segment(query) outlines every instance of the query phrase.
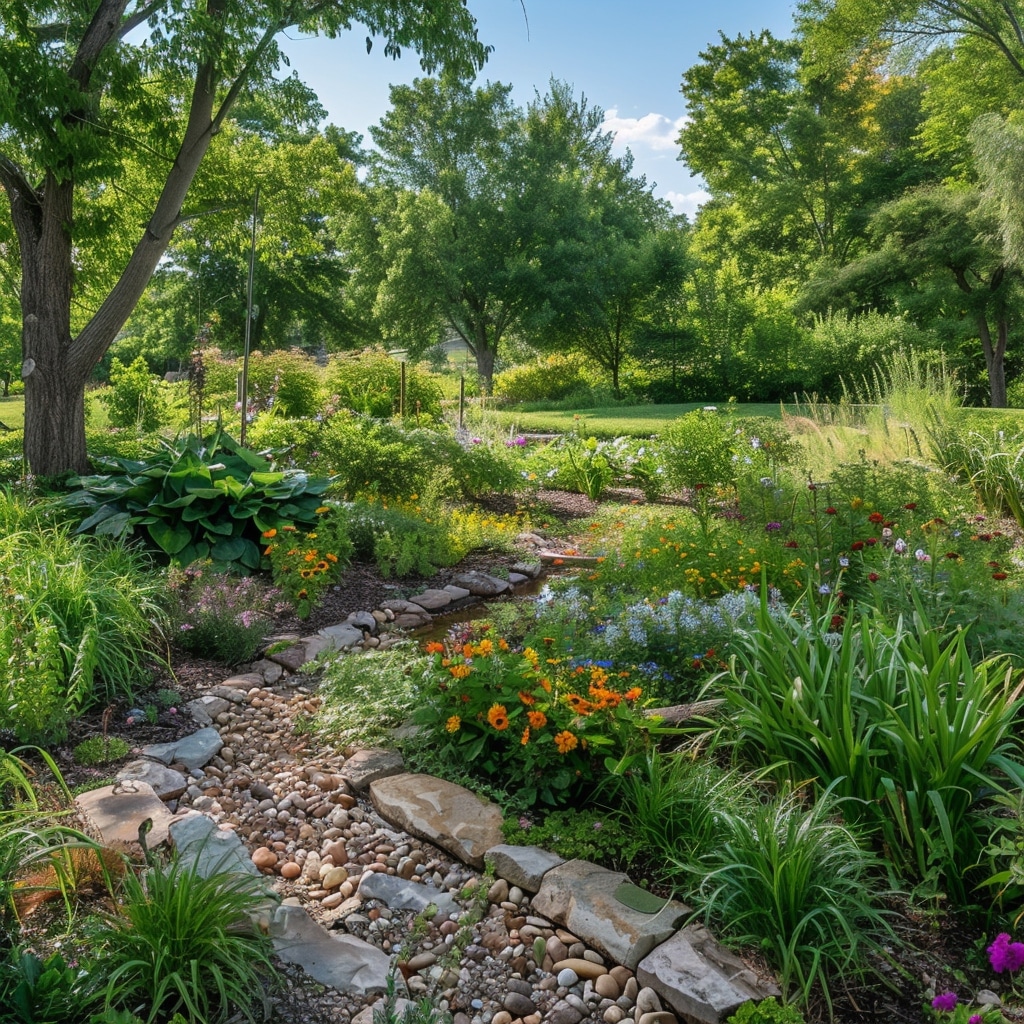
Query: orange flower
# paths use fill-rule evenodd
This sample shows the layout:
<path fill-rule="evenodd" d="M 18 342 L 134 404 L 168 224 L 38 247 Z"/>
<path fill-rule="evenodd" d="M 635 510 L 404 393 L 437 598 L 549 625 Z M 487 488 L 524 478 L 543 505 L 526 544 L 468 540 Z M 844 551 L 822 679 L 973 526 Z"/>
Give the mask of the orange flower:
<path fill-rule="evenodd" d="M 304 559 L 307 562 L 313 562 L 317 560 L 317 554 L 315 550 L 310 550 L 305 554 Z"/>
<path fill-rule="evenodd" d="M 471 666 L 464 664 L 459 664 L 451 667 L 449 671 L 452 676 L 457 679 L 463 679 L 469 676 L 471 672 Z"/>
<path fill-rule="evenodd" d="M 338 563 L 338 557 L 332 553 L 327 553 L 325 556 L 326 560 L 332 563 Z"/>
<path fill-rule="evenodd" d="M 509 647 L 508 643 L 504 638 L 500 638 L 498 642 L 498 646 L 500 650 L 504 651 L 508 651 Z"/>
<path fill-rule="evenodd" d="M 470 658 L 474 656 L 475 650 L 471 643 L 466 643 L 463 648 L 462 652 L 465 657 Z"/>
<path fill-rule="evenodd" d="M 567 754 L 578 746 L 578 738 L 568 730 L 564 730 L 554 736 L 554 741 L 559 753 L 563 755 Z"/>
<path fill-rule="evenodd" d="M 461 728 L 461 720 L 460 716 L 452 714 L 447 720 L 445 728 L 448 733 L 455 733 Z"/>
<path fill-rule="evenodd" d="M 488 721 L 496 731 L 503 731 L 507 729 L 509 725 L 509 721 L 507 711 L 504 705 L 494 704 L 489 710 L 487 716 Z"/>
<path fill-rule="evenodd" d="M 444 650 L 444 644 L 434 641 L 430 641 L 425 646 L 425 651 L 427 654 L 442 653 Z"/>
<path fill-rule="evenodd" d="M 641 695 L 642 691 L 640 687 L 633 687 L 625 692 L 624 697 L 628 702 L 636 699 Z"/>
<path fill-rule="evenodd" d="M 493 654 L 494 647 L 493 642 L 489 639 L 484 639 L 477 645 L 476 652 L 479 656 L 487 657 Z"/>
<path fill-rule="evenodd" d="M 263 532 L 263 537 L 268 539 L 277 536 L 277 531 L 274 527 Z"/>
<path fill-rule="evenodd" d="M 530 711 L 526 714 L 531 727 L 537 729 L 543 728 L 547 723 L 546 715 L 540 711 Z"/>
<path fill-rule="evenodd" d="M 580 695 L 573 693 L 566 696 L 566 701 L 575 713 L 582 715 L 587 715 L 594 709 L 592 704 Z"/>
<path fill-rule="evenodd" d="M 526 706 L 531 706 L 536 702 L 536 698 L 530 694 L 523 691 L 519 691 L 518 696 L 519 700 Z"/>
<path fill-rule="evenodd" d="M 520 744 L 524 746 L 529 742 L 530 734 L 530 727 L 528 726 L 524 728 L 521 738 Z"/>
<path fill-rule="evenodd" d="M 545 676 L 539 680 L 540 686 L 544 689 L 546 693 L 550 694 L 552 690 L 552 686 L 549 680 Z"/>

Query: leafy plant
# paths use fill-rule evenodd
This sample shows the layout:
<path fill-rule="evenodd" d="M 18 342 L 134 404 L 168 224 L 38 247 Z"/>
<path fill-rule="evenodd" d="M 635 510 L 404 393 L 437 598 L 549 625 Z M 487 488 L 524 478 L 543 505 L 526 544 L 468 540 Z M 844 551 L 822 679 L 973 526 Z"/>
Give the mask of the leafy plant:
<path fill-rule="evenodd" d="M 250 920 L 266 897 L 258 879 L 236 872 L 199 874 L 198 860 L 187 866 L 180 861 L 150 869 L 141 879 L 131 872 L 124 877 L 123 904 L 118 914 L 108 916 L 94 934 L 103 948 L 106 966 L 104 996 L 106 1007 L 134 1009 L 150 1024 L 179 1011 L 194 1019 L 215 1024 L 235 1013 L 256 1024 L 264 1002 L 264 982 L 273 976 L 270 941 L 254 929 Z"/>
<path fill-rule="evenodd" d="M 739 645 L 729 684 L 723 690 L 733 742 L 747 758 L 764 765 L 776 764 L 794 782 L 812 779 L 842 798 L 842 814 L 875 829 L 895 867 L 920 881 L 944 885 L 962 899 L 964 878 L 979 861 L 982 845 L 976 814 L 985 804 L 985 795 L 1024 785 L 1024 770 L 1015 728 L 1024 688 L 1004 661 L 992 658 L 973 666 L 962 632 L 944 641 L 920 613 L 909 624 L 900 619 L 893 628 L 869 613 L 847 616 L 836 633 L 831 609 L 809 623 L 773 617 L 763 603 L 757 628 Z"/>
<path fill-rule="evenodd" d="M 13 1024 L 77 1024 L 88 1019 L 98 1000 L 95 979 L 88 967 L 68 963 L 59 951 L 52 953 L 44 960 L 28 950 L 18 952 L 5 962 L 0 958 L 0 1003 L 12 1016 L 3 1018 Z"/>
<path fill-rule="evenodd" d="M 878 893 L 874 880 L 879 863 L 862 848 L 855 833 L 835 819 L 836 803 L 827 792 L 807 809 L 797 793 L 792 792 L 767 803 L 758 803 L 739 812 L 725 812 L 726 837 L 703 863 L 707 872 L 700 889 L 706 915 L 726 924 L 735 942 L 760 946 L 775 968 L 784 997 L 806 1005 L 817 985 L 831 1010 L 831 981 L 849 978 L 862 968 L 863 951 L 875 945 L 887 926 L 884 914 L 876 905 Z"/>
<path fill-rule="evenodd" d="M 274 471 L 268 460 L 239 445 L 219 430 L 205 443 L 191 435 L 171 444 L 163 442 L 160 451 L 142 462 L 116 458 L 107 460 L 105 475 L 72 477 L 71 485 L 79 489 L 64 497 L 64 506 L 87 512 L 78 531 L 122 537 L 143 529 L 150 542 L 172 561 L 182 565 L 205 559 L 254 570 L 260 567 L 260 533 L 287 524 L 312 527 L 329 480 L 312 478 L 302 471 Z"/>
<path fill-rule="evenodd" d="M 76 762 L 81 765 L 101 765 L 115 761 L 127 755 L 131 749 L 130 745 L 124 740 L 119 737 L 109 737 L 104 735 L 91 737 L 75 746 L 73 753 Z"/>
<path fill-rule="evenodd" d="M 794 1006 L 787 1004 L 779 1004 L 774 996 L 763 1000 L 746 1002 L 732 1015 L 727 1020 L 726 1024 L 804 1024 L 805 1019 L 802 1013 Z"/>
<path fill-rule="evenodd" d="M 508 843 L 527 845 L 535 845 L 554 852 L 565 859 L 581 859 L 595 862 L 623 871 L 627 871 L 644 845 L 643 836 L 635 832 L 628 817 L 615 812 L 585 809 L 551 811 L 535 822 L 530 815 L 512 815 L 503 822 L 503 833 Z"/>
<path fill-rule="evenodd" d="M 159 378 L 152 374 L 144 358 L 140 355 L 127 367 L 116 356 L 112 359 L 109 376 L 111 386 L 101 394 L 113 427 L 132 427 L 141 432 L 151 432 L 160 425 L 164 410 Z"/>

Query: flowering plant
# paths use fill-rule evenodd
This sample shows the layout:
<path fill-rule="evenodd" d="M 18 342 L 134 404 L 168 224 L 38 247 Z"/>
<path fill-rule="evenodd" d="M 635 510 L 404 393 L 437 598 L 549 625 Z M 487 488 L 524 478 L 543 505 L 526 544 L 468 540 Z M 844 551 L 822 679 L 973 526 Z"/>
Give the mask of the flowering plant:
<path fill-rule="evenodd" d="M 934 1018 L 946 1024 L 1000 1024 L 1004 1019 L 1003 1015 L 997 1007 L 987 1006 L 975 1007 L 968 1003 L 960 1002 L 958 995 L 951 991 L 945 991 L 935 996 L 930 1002 Z"/>
<path fill-rule="evenodd" d="M 323 505 L 316 509 L 319 520 L 314 530 L 304 534 L 291 524 L 265 530 L 262 536 L 266 545 L 263 552 L 270 565 L 275 584 L 291 602 L 300 618 L 307 618 L 312 608 L 327 587 L 338 579 L 341 571 L 349 562 L 353 549 L 342 510 L 336 506 Z"/>
<path fill-rule="evenodd" d="M 430 642 L 425 650 L 434 657 L 422 680 L 426 700 L 415 717 L 443 746 L 442 753 L 453 756 L 491 780 L 498 780 L 525 805 L 566 803 L 598 773 L 600 754 L 618 758 L 642 744 L 655 721 L 644 716 L 638 706 L 642 688 L 632 684 L 629 671 L 614 672 L 611 662 L 578 662 L 561 657 L 547 657 L 530 647 L 514 652 L 503 638 L 492 640 L 483 628 L 477 642 Z"/>

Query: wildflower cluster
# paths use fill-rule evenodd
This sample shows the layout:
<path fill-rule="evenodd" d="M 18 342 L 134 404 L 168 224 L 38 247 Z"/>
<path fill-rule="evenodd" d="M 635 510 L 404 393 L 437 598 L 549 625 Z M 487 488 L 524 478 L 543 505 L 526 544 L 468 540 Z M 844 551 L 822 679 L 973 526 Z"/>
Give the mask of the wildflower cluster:
<path fill-rule="evenodd" d="M 300 618 L 306 618 L 326 588 L 338 579 L 341 571 L 348 563 L 353 549 L 342 510 L 338 507 L 323 505 L 316 510 L 319 520 L 314 530 L 304 534 L 292 524 L 265 530 L 262 535 L 265 545 L 263 554 L 270 566 L 275 584 L 292 604 Z"/>
<path fill-rule="evenodd" d="M 234 665 L 253 659 L 270 626 L 273 616 L 288 608 L 280 591 L 263 586 L 255 577 L 238 577 L 212 571 L 210 562 L 194 564 L 185 569 L 174 567 L 167 570 L 167 587 L 169 596 L 173 643 L 183 649 Z"/>
<path fill-rule="evenodd" d="M 643 743 L 650 722 L 637 707 L 642 693 L 626 671 L 615 672 L 610 661 L 579 663 L 563 657 L 548 657 L 553 637 L 541 653 L 529 646 L 515 652 L 503 638 L 493 640 L 485 634 L 475 642 L 430 642 L 425 650 L 434 657 L 423 679 L 425 702 L 417 718 L 446 748 L 446 752 L 492 781 L 499 781 L 522 802 L 564 803 L 596 776 L 600 755 L 617 757 Z"/>

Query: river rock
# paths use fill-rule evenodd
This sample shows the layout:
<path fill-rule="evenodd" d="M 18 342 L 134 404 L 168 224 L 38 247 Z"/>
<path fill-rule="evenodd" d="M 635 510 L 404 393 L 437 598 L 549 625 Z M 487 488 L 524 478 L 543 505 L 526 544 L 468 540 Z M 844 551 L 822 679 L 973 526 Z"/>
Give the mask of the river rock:
<path fill-rule="evenodd" d="M 118 782 L 133 780 L 147 782 L 161 800 L 168 801 L 176 798 L 185 792 L 188 781 L 182 773 L 157 762 L 146 759 L 138 759 L 123 766 L 118 772 L 116 778 Z"/>
<path fill-rule="evenodd" d="M 452 580 L 453 584 L 469 590 L 471 594 L 480 597 L 495 597 L 506 593 L 512 588 L 508 581 L 477 570 L 472 570 L 455 575 Z"/>
<path fill-rule="evenodd" d="M 190 770 L 201 768 L 219 753 L 224 744 L 216 728 L 209 726 L 178 740 L 144 747 L 141 752 L 145 756 L 169 766 L 172 763 L 180 763 Z"/>

